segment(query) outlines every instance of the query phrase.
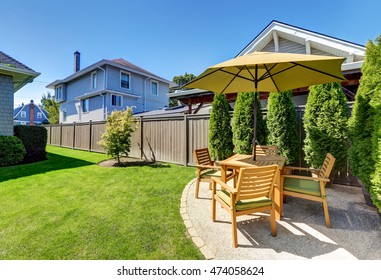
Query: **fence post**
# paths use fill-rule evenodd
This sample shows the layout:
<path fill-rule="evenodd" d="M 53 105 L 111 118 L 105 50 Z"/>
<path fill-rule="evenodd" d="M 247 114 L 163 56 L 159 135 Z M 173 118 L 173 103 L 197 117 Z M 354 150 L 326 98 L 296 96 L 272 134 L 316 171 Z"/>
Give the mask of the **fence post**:
<path fill-rule="evenodd" d="M 72 145 L 72 149 L 76 148 L 75 147 L 75 122 L 73 122 L 73 129 L 72 127 L 73 131 L 73 136 Z"/>
<path fill-rule="evenodd" d="M 90 119 L 89 124 L 89 147 L 88 151 L 91 152 L 92 144 L 92 122 Z"/>
<path fill-rule="evenodd" d="M 50 140 L 49 138 L 50 141 L 49 142 L 50 146 L 52 142 L 52 125 L 50 125 L 49 128 Z"/>
<path fill-rule="evenodd" d="M 143 116 L 140 116 L 139 120 L 140 118 L 140 159 L 144 158 L 143 157 L 143 141 L 144 137 L 143 128 Z"/>
<path fill-rule="evenodd" d="M 63 124 L 60 124 L 60 133 L 59 146 L 62 147 L 62 128 Z"/>
<path fill-rule="evenodd" d="M 187 114 L 184 114 L 184 136 L 185 140 L 184 147 L 185 145 L 184 157 L 185 159 L 184 166 L 188 166 L 188 158 L 189 140 L 188 125 L 188 121 Z"/>

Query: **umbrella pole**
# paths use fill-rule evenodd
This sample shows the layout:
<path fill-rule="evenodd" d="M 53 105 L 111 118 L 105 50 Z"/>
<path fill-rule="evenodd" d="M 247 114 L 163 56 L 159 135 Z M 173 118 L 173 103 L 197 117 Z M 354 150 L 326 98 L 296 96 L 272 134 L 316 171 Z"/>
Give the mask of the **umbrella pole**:
<path fill-rule="evenodd" d="M 253 140 L 253 159 L 255 162 L 256 158 L 256 150 L 257 138 L 256 140 L 257 132 L 257 111 L 258 111 L 256 99 L 258 98 L 257 85 L 258 69 L 258 65 L 256 65 L 255 70 L 255 85 L 254 104 L 254 115 Z"/>

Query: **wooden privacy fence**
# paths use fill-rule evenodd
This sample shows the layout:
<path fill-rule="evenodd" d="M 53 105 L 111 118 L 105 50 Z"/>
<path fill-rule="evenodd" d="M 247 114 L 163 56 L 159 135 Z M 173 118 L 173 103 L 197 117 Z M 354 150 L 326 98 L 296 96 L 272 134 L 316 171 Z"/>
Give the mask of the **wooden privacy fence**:
<path fill-rule="evenodd" d="M 140 158 L 184 165 L 195 165 L 193 153 L 194 149 L 208 146 L 209 121 L 210 115 L 191 115 L 177 116 L 155 117 L 140 117 L 138 129 L 132 134 L 131 143 L 131 150 L 129 156 L 136 158 Z M 105 129 L 105 121 L 95 122 L 52 125 L 45 125 L 48 132 L 48 144 L 58 146 L 95 152 L 105 152 L 102 147 L 98 144 Z M 349 172 L 348 166 L 345 172 L 336 172 L 334 176 L 334 183 L 353 185 L 359 185 L 355 179 Z M 304 113 L 304 106 L 299 106 L 297 110 L 299 140 L 302 144 L 305 136 L 302 122 L 302 118 Z M 299 163 L 300 166 L 305 166 L 303 149 L 300 144 Z"/>

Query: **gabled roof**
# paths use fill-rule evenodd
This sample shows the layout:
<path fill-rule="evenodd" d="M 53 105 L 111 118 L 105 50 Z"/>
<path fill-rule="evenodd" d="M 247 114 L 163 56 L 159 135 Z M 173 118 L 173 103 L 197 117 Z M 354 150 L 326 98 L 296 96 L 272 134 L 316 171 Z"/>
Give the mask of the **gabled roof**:
<path fill-rule="evenodd" d="M 10 56 L 1 51 L 0 52 L 0 74 L 9 75 L 13 77 L 14 88 L 14 92 L 15 92 L 26 84 L 33 81 L 34 78 L 41 74 L 37 72 Z"/>
<path fill-rule="evenodd" d="M 93 71 L 105 65 L 110 65 L 121 69 L 122 70 L 129 71 L 160 81 L 165 83 L 172 84 L 172 82 L 167 80 L 152 73 L 132 63 L 121 58 L 109 60 L 104 59 L 99 61 L 73 74 L 62 80 L 56 80 L 45 87 L 49 88 L 54 89 L 55 86 L 62 83 L 66 83 L 92 71 Z"/>
<path fill-rule="evenodd" d="M 274 20 L 268 25 L 242 50 L 236 56 L 240 56 L 257 51 L 285 52 L 337 56 L 346 58 L 342 66 L 342 71 L 345 73 L 355 72 L 360 70 L 364 61 L 365 53 L 365 47 L 362 45 L 333 37 L 281 22 Z"/>

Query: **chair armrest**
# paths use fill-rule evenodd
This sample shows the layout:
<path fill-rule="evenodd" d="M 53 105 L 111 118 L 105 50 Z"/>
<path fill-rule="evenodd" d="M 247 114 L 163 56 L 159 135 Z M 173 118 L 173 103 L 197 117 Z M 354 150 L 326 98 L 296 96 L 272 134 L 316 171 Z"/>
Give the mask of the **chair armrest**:
<path fill-rule="evenodd" d="M 293 170 L 301 170 L 313 172 L 319 172 L 322 170 L 309 168 L 299 167 L 286 166 L 285 165 L 284 170 L 288 169 Z"/>
<path fill-rule="evenodd" d="M 205 165 L 196 165 L 198 164 L 194 165 L 198 168 L 209 169 L 220 169 L 220 168 L 219 166 Z"/>
<path fill-rule="evenodd" d="M 231 193 L 233 193 L 233 194 L 238 192 L 237 190 L 231 187 L 225 183 L 221 180 L 215 177 L 212 177 L 212 180 L 218 184 L 222 186 L 220 187 L 222 187 L 227 190 Z"/>
<path fill-rule="evenodd" d="M 330 180 L 326 178 L 314 177 L 305 176 L 293 175 L 281 175 L 281 177 L 286 178 L 290 178 L 301 179 L 305 180 L 318 181 L 329 182 Z"/>

